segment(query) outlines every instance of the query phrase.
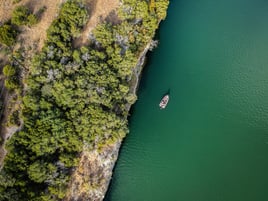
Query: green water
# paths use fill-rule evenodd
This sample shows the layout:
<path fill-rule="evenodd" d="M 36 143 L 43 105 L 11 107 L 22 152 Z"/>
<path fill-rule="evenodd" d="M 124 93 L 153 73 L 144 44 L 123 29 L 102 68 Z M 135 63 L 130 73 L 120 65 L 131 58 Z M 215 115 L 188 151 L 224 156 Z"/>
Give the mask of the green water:
<path fill-rule="evenodd" d="M 110 188 L 106 197 L 106 201 L 268 201 L 268 0 L 172 0 L 170 6 L 167 20 L 161 24 L 161 28 L 159 32 L 160 45 L 150 56 L 149 62 L 144 71 L 139 92 L 139 101 L 135 104 L 130 121 L 130 132 L 123 145 Z M 160 110 L 158 106 L 161 96 L 170 88 L 170 102 L 165 110 Z"/>

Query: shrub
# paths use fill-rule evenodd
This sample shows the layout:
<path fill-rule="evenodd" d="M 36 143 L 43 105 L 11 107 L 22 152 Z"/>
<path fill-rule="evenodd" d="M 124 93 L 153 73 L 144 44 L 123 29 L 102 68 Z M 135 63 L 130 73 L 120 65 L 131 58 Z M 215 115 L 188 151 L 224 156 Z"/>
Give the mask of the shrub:
<path fill-rule="evenodd" d="M 17 34 L 17 31 L 14 30 L 11 26 L 12 25 L 8 25 L 6 24 L 2 26 L 0 26 L 0 43 L 4 44 L 8 46 L 10 46 L 14 45 Z"/>
<path fill-rule="evenodd" d="M 15 75 L 16 71 L 15 67 L 10 65 L 5 65 L 7 66 L 4 66 L 3 70 L 3 74 L 7 77 L 9 77 Z"/>
<path fill-rule="evenodd" d="M 10 90 L 17 89 L 19 88 L 19 85 L 17 81 L 13 78 L 7 78 L 4 83 L 6 88 Z"/>
<path fill-rule="evenodd" d="M 23 6 L 20 6 L 16 8 L 12 14 L 12 16 L 11 20 L 12 24 L 19 25 L 26 25 L 28 23 L 28 19 L 27 19 L 30 13 L 29 9 L 27 7 Z"/>
<path fill-rule="evenodd" d="M 37 23 L 37 19 L 36 16 L 31 13 L 29 9 L 25 6 L 20 6 L 16 8 L 12 14 L 12 16 L 11 20 L 12 24 L 19 25 L 17 26 L 24 25 L 33 25 Z"/>
<path fill-rule="evenodd" d="M 38 21 L 35 15 L 31 14 L 27 17 L 28 23 L 26 23 L 30 26 L 35 25 Z"/>
<path fill-rule="evenodd" d="M 19 126 L 20 125 L 20 121 L 19 112 L 18 110 L 15 111 L 11 113 L 13 114 L 9 115 L 8 120 L 8 126 L 15 125 Z"/>

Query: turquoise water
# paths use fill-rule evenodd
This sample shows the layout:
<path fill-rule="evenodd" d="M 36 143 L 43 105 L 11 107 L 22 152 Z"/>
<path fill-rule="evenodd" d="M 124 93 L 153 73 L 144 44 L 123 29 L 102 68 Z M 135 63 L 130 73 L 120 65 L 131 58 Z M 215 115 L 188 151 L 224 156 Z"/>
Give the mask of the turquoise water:
<path fill-rule="evenodd" d="M 262 0 L 172 0 L 170 6 L 167 19 L 161 25 L 159 36 L 160 42 L 159 47 L 149 56 L 149 62 L 144 71 L 139 92 L 139 98 L 133 109 L 130 121 L 130 132 L 124 142 L 109 191 L 106 197 L 106 201 L 268 201 L 268 1 Z M 158 104 L 163 94 L 170 89 L 170 102 L 165 110 L 159 110 Z"/>

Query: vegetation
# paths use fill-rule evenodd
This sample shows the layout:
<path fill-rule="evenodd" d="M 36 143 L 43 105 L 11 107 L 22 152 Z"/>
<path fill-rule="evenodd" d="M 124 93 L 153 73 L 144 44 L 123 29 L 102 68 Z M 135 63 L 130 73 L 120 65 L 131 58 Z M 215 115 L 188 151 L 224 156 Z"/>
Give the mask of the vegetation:
<path fill-rule="evenodd" d="M 13 3 L 16 4 L 20 2 L 22 0 L 13 0 Z"/>
<path fill-rule="evenodd" d="M 4 83 L 6 88 L 10 90 L 18 89 L 19 87 L 18 70 L 15 66 L 9 65 L 5 65 L 7 66 L 4 66 L 3 70 L 3 74 L 6 76 L 5 83 Z"/>
<path fill-rule="evenodd" d="M 136 101 L 136 97 L 130 89 L 130 81 L 140 53 L 151 39 L 159 22 L 165 15 L 159 13 L 160 8 L 154 7 L 155 12 L 150 12 L 149 3 L 145 0 L 125 0 L 119 12 L 122 23 L 115 25 L 108 23 L 102 23 L 96 28 L 91 36 L 91 45 L 75 49 L 73 48 L 74 37 L 78 35 L 87 18 L 86 8 L 76 1 L 67 1 L 62 7 L 58 17 L 47 31 L 47 41 L 41 53 L 34 58 L 26 82 L 27 89 L 26 94 L 23 98 L 22 117 L 24 124 L 23 130 L 15 134 L 7 144 L 9 152 L 5 160 L 5 164 L 0 176 L 0 200 L 59 200 L 64 198 L 70 175 L 73 169 L 77 164 L 77 157 L 84 146 L 94 149 L 99 148 L 108 143 L 124 137 L 128 131 L 127 122 L 128 106 Z M 6 76 L 14 76 L 12 66 L 8 66 L 4 69 Z M 17 111 L 12 118 L 12 122 L 18 123 L 18 115 Z M 155 5 L 159 2 L 168 2 L 155 0 Z"/>
<path fill-rule="evenodd" d="M 11 46 L 15 44 L 17 35 L 18 35 L 18 30 L 15 25 L 19 26 L 22 25 L 26 25 L 31 26 L 37 23 L 38 21 L 37 17 L 25 6 L 18 6 L 14 11 L 12 14 L 11 23 L 12 24 L 6 23 L 1 26 L 0 27 L 0 43 L 1 43 L 7 46 Z M 39 11 L 39 13 L 43 12 L 43 9 Z M 20 1 L 16 1 L 15 3 L 19 2 Z"/>
<path fill-rule="evenodd" d="M 37 23 L 37 19 L 36 16 L 31 13 L 29 9 L 25 6 L 18 6 L 14 11 L 12 14 L 11 22 L 12 24 L 20 26 L 21 25 L 29 25 L 29 26 L 33 25 Z"/>
<path fill-rule="evenodd" d="M 3 24 L 5 25 L 0 26 L 0 43 L 4 44 L 8 46 L 10 46 L 14 45 L 15 41 L 16 41 L 17 31 L 14 30 L 11 25 L 7 24 Z"/>
<path fill-rule="evenodd" d="M 15 67 L 10 65 L 5 65 L 7 66 L 4 66 L 3 70 L 3 74 L 7 77 L 14 76 L 16 73 L 16 68 Z"/>

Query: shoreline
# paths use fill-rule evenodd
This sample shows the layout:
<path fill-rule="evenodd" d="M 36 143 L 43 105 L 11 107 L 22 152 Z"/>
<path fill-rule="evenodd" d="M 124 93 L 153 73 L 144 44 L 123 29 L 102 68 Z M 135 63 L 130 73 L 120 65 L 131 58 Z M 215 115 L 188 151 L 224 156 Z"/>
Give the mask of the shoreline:
<path fill-rule="evenodd" d="M 120 150 L 124 139 L 120 139 L 113 143 L 107 145 L 99 152 L 95 149 L 91 151 L 87 151 L 85 147 L 83 152 L 82 150 L 79 164 L 72 176 L 72 178 L 69 184 L 68 191 L 67 195 L 64 200 L 67 201 L 77 201 L 81 199 L 83 200 L 102 201 L 105 197 L 110 185 L 114 171 L 115 166 L 118 159 Z M 151 39 L 147 44 L 144 49 L 140 54 L 138 58 L 136 66 L 133 70 L 133 76 L 131 80 L 135 78 L 135 82 L 131 86 L 132 93 L 136 95 L 138 90 L 139 85 L 141 78 L 143 68 L 144 68 L 146 56 L 151 46 L 153 39 Z M 92 171 L 85 170 L 86 167 L 92 170 L 90 167 L 94 167 L 96 168 Z M 127 106 L 128 114 L 133 104 Z M 82 168 L 86 171 L 81 171 Z M 96 173 L 96 175 L 93 174 Z"/>
<path fill-rule="evenodd" d="M 104 141 L 103 146 L 91 148 L 91 145 L 83 141 L 80 147 L 80 152 L 77 153 L 73 162 L 78 165 L 73 165 L 69 173 L 64 179 L 66 178 L 65 182 L 63 180 L 62 186 L 64 190 L 58 189 L 59 191 L 52 192 L 57 196 L 58 199 L 67 201 L 84 200 L 100 201 L 104 199 L 108 191 L 116 164 L 124 138 L 126 137 L 127 129 L 122 127 L 126 129 L 124 134 L 119 133 L 120 135 L 113 139 Z M 155 36 L 156 30 L 159 29 L 160 22 L 165 18 L 161 14 L 162 18 L 158 16 L 158 20 L 152 21 L 154 26 L 149 26 L 150 30 L 148 31 L 149 37 L 145 38 L 141 46 L 141 43 L 132 58 L 132 62 L 127 66 L 131 67 L 132 71 L 130 70 L 125 84 L 128 85 L 128 92 L 133 99 L 122 103 L 121 107 L 124 109 L 124 114 L 122 119 L 124 122 L 124 126 L 127 126 L 127 122 L 131 108 L 137 98 L 137 94 L 142 75 L 142 71 L 145 65 L 147 52 L 154 47 L 154 43 L 153 39 Z M 23 124 L 22 122 L 19 127 L 12 128 L 8 134 L 6 134 L 5 138 L 10 138 L 14 132 L 22 128 Z M 2 155 L 6 155 L 6 150 L 2 149 Z M 145 27 L 142 31 L 147 31 Z M 53 187 L 51 191 L 57 189 Z M 121 76 L 125 76 L 124 72 Z"/>

